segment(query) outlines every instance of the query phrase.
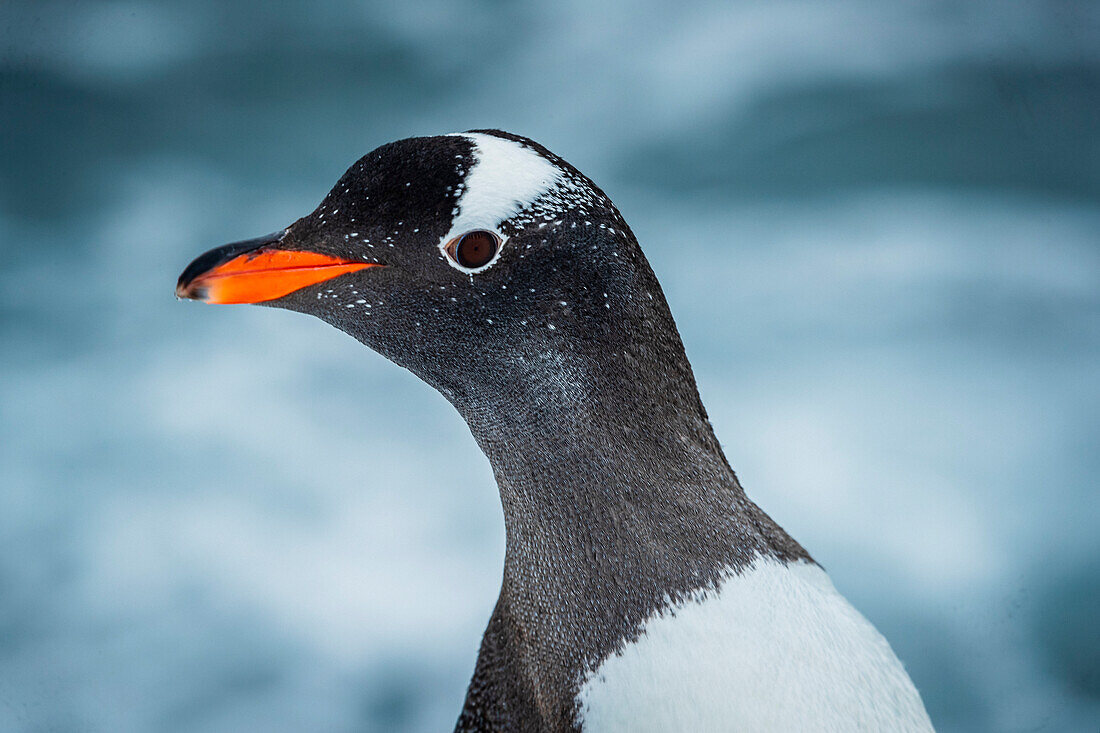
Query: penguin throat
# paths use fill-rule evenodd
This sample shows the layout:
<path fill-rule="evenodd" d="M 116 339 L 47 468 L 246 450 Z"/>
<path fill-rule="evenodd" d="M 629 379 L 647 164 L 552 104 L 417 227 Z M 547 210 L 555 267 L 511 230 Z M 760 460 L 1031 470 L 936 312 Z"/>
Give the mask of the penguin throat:
<path fill-rule="evenodd" d="M 509 552 L 519 562 L 530 550 L 561 563 L 563 572 L 571 570 L 575 558 L 565 556 L 577 549 L 623 559 L 658 541 L 689 548 L 695 538 L 727 523 L 735 506 L 746 499 L 726 461 L 700 401 L 686 358 L 656 360 L 661 366 L 646 370 L 646 379 L 638 379 L 635 359 L 604 360 L 597 369 L 591 361 L 552 352 L 522 359 L 502 395 L 457 404 L 493 468 L 504 509 Z M 640 544 L 633 525 L 663 534 Z"/>
<path fill-rule="evenodd" d="M 676 368 L 656 370 L 643 382 L 627 369 L 602 368 L 595 375 L 560 357 L 564 372 L 538 367 L 539 379 L 516 379 L 506 401 L 456 402 L 494 468 L 506 522 L 506 553 L 501 594 L 485 640 L 479 667 L 494 668 L 499 649 L 526 661 L 514 674 L 524 692 L 538 707 L 566 705 L 553 714 L 566 720 L 576 712 L 570 707 L 586 675 L 611 653 L 639 634 L 646 619 L 696 592 L 717 588 L 720 581 L 762 556 L 784 562 L 809 556 L 746 497 L 714 438 L 685 359 Z"/>

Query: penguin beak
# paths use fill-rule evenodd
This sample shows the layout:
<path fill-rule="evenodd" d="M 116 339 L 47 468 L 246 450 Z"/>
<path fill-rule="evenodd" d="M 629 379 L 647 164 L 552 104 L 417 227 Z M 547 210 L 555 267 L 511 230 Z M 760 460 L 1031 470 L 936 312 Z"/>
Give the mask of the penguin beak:
<path fill-rule="evenodd" d="M 181 274 L 176 287 L 176 297 L 218 304 L 257 303 L 275 300 L 302 288 L 348 273 L 381 265 L 359 261 L 353 261 L 314 252 L 275 248 L 286 232 L 280 232 L 263 237 L 232 243 L 213 249 L 199 256 Z"/>

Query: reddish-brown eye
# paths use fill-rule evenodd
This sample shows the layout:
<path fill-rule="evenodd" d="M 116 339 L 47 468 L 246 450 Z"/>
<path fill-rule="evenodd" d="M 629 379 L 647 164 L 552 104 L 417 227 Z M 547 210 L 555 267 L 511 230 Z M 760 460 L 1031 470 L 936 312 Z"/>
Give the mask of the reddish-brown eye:
<path fill-rule="evenodd" d="M 476 230 L 467 233 L 454 240 L 447 246 L 446 251 L 451 258 L 462 267 L 470 269 L 476 269 L 484 266 L 490 262 L 496 254 L 500 244 L 500 239 L 494 233 L 483 230 Z"/>

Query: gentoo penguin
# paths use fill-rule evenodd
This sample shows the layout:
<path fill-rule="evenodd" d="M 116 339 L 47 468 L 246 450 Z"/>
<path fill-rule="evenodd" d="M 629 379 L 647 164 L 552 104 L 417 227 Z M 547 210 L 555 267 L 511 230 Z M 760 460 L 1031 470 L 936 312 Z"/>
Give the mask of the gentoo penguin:
<path fill-rule="evenodd" d="M 920 696 L 885 639 L 838 592 L 809 554 L 745 495 L 713 432 L 662 289 L 620 212 L 595 184 L 564 160 L 532 140 L 492 129 L 460 134 L 406 139 L 381 146 L 352 165 L 314 212 L 270 236 L 223 246 L 200 256 L 185 269 L 177 284 L 177 296 L 214 303 L 259 303 L 315 315 L 419 376 L 453 403 L 491 463 L 499 488 L 506 526 L 506 551 L 500 595 L 486 630 L 456 731 L 931 731 Z"/>

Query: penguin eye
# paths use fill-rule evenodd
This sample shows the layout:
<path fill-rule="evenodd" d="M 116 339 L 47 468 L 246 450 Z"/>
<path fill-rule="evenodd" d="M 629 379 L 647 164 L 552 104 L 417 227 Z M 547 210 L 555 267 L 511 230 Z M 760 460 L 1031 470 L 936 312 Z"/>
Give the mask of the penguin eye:
<path fill-rule="evenodd" d="M 461 267 L 469 269 L 476 269 L 485 266 L 494 258 L 501 244 L 501 239 L 495 233 L 484 230 L 475 230 L 466 233 L 452 240 L 446 246 L 445 250 L 448 256 Z"/>

